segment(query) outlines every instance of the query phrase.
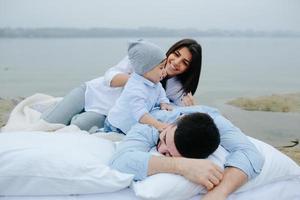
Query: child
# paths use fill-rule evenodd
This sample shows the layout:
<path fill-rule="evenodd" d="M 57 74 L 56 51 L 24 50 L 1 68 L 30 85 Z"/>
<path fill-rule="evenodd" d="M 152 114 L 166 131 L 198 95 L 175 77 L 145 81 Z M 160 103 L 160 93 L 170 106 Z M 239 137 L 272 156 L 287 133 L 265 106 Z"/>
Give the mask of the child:
<path fill-rule="evenodd" d="M 114 131 L 126 133 L 131 127 L 133 125 L 139 122 L 140 123 L 152 125 L 160 131 L 164 129 L 168 124 L 160 122 L 150 115 L 149 113 L 155 106 L 160 105 L 160 108 L 166 110 L 171 110 L 172 108 L 164 90 L 160 82 L 166 76 L 165 65 L 164 61 L 166 57 L 163 51 L 157 46 L 151 43 L 141 40 L 129 43 L 128 52 L 129 59 L 134 69 L 134 73 L 132 73 L 119 98 L 109 112 L 105 122 L 104 129 L 106 131 Z"/>

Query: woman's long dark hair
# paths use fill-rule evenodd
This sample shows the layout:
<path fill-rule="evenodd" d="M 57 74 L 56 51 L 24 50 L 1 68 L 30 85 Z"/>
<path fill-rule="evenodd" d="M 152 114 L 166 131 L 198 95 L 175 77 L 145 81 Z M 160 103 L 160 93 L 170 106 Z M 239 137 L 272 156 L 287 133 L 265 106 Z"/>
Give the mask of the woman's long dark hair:
<path fill-rule="evenodd" d="M 170 47 L 166 54 L 167 57 L 171 54 L 180 49 L 184 47 L 188 48 L 192 55 L 192 59 L 189 65 L 187 70 L 184 73 L 177 75 L 178 80 L 181 82 L 182 86 L 182 90 L 186 93 L 190 92 L 194 95 L 197 89 L 198 84 L 201 72 L 202 56 L 202 49 L 200 45 L 195 40 L 191 39 L 182 39 L 174 44 L 174 45 Z M 166 89 L 166 83 L 167 79 L 164 79 L 162 82 L 163 87 Z"/>

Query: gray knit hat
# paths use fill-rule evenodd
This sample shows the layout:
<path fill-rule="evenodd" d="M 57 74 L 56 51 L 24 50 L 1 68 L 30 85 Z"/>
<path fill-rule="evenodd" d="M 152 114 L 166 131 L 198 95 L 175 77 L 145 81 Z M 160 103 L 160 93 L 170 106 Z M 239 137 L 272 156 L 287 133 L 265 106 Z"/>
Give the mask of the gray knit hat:
<path fill-rule="evenodd" d="M 162 49 L 156 45 L 141 39 L 139 40 L 129 42 L 128 53 L 129 59 L 131 63 L 135 73 L 140 74 L 138 75 L 143 75 L 147 72 L 150 71 L 156 66 L 163 61 L 166 57 L 166 56 Z"/>

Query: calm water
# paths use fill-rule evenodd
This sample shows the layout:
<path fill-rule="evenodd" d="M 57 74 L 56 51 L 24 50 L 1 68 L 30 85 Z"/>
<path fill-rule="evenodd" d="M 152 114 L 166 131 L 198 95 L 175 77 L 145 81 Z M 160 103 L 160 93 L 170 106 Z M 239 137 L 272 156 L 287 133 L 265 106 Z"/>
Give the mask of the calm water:
<path fill-rule="evenodd" d="M 110 38 L 90 39 L 0 39 L 0 97 L 28 96 L 36 92 L 40 92 L 58 96 L 63 95 L 71 89 L 86 81 L 102 75 L 105 70 L 116 63 L 126 54 L 127 42 L 130 38 Z M 200 103 L 209 104 L 215 104 L 226 99 L 241 96 L 252 96 L 264 94 L 293 92 L 300 90 L 300 38 L 196 38 L 201 44 L 203 48 L 203 68 L 198 90 L 196 95 Z M 158 44 L 165 49 L 181 38 L 151 38 L 150 40 Z"/>

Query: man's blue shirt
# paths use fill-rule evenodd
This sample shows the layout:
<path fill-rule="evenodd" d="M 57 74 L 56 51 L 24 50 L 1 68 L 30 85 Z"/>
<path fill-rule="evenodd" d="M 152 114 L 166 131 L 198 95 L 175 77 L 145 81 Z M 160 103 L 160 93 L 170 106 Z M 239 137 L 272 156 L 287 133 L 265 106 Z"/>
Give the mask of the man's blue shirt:
<path fill-rule="evenodd" d="M 160 121 L 171 123 L 175 121 L 180 115 L 197 112 L 206 113 L 212 117 L 219 130 L 221 141 L 220 145 L 229 152 L 224 167 L 234 167 L 238 168 L 248 175 L 249 180 L 257 176 L 260 172 L 263 166 L 264 160 L 263 156 L 258 151 L 243 132 L 220 114 L 217 109 L 205 106 L 191 106 L 189 107 L 178 107 L 171 111 L 154 110 L 151 114 Z M 157 129 L 148 125 L 136 124 L 130 130 L 118 146 L 115 154 L 112 159 L 111 164 L 112 167 L 122 172 L 133 174 L 135 175 L 134 180 L 142 180 L 147 177 L 148 165 L 151 155 L 149 151 L 157 144 L 159 136 Z"/>

